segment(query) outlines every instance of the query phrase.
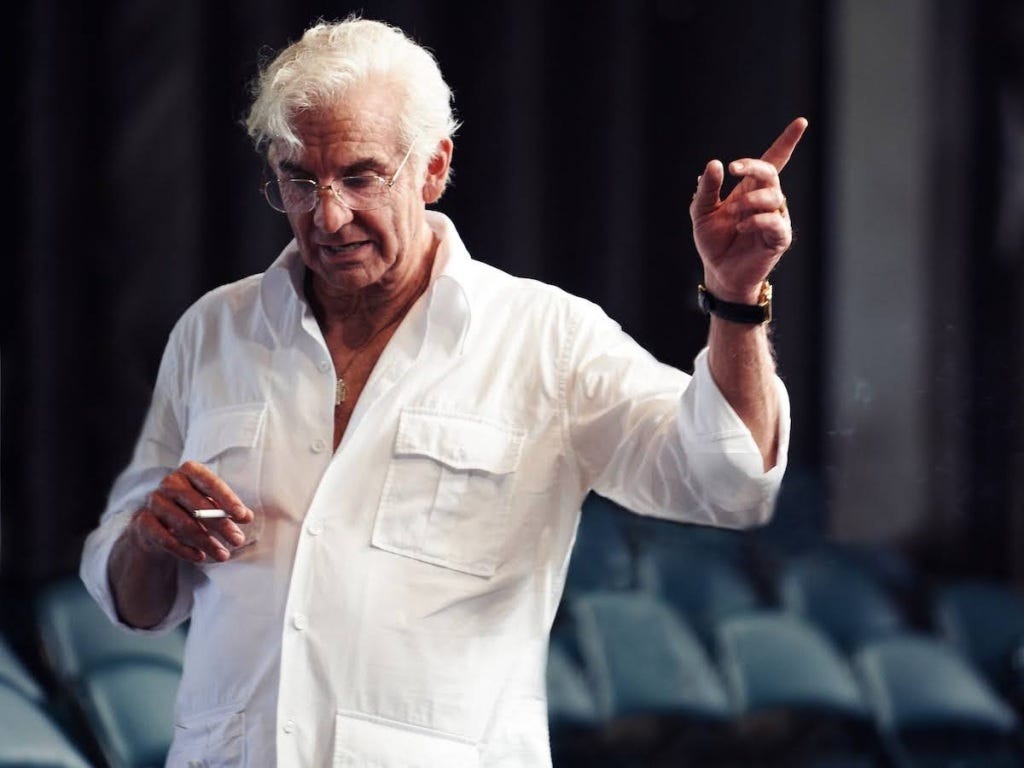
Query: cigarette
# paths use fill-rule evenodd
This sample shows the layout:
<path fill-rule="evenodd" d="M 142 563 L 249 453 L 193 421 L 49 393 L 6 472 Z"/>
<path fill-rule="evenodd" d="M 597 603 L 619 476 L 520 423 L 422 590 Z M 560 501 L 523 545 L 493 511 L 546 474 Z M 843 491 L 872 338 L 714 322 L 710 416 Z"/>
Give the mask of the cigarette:
<path fill-rule="evenodd" d="M 197 519 L 210 519 L 225 518 L 228 516 L 225 510 L 212 508 L 210 509 L 197 509 L 193 510 L 193 517 Z"/>

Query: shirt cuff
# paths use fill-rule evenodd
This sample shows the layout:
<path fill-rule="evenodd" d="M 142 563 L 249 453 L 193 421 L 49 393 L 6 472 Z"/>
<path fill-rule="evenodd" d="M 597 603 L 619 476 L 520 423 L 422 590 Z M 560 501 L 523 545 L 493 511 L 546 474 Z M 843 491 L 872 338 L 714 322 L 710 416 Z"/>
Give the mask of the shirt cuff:
<path fill-rule="evenodd" d="M 134 511 L 126 511 L 107 517 L 99 527 L 89 534 L 85 542 L 79 570 L 79 575 L 87 590 L 111 622 L 133 633 L 153 635 L 166 634 L 190 616 L 191 607 L 191 589 L 183 584 L 182 564 L 178 564 L 178 580 L 176 597 L 167 615 L 160 623 L 152 627 L 143 629 L 129 625 L 118 615 L 108 577 L 108 565 L 112 549 L 130 522 Z"/>
<path fill-rule="evenodd" d="M 695 358 L 693 378 L 682 398 L 679 425 L 682 440 L 688 444 L 697 475 L 709 480 L 705 485 L 709 503 L 730 514 L 755 512 L 756 522 L 765 522 L 771 516 L 787 463 L 790 438 L 790 403 L 785 385 L 778 376 L 774 376 L 779 412 L 777 460 L 774 467 L 765 472 L 763 457 L 750 431 L 720 391 L 711 374 L 707 359 L 708 350 L 705 346 Z"/>

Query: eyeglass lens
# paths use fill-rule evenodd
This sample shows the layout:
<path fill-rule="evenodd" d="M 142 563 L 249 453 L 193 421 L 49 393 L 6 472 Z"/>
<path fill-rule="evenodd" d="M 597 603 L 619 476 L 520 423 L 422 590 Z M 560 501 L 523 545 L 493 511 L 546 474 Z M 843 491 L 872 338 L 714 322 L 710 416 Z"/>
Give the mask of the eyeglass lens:
<path fill-rule="evenodd" d="M 271 179 L 264 186 L 265 195 L 270 205 L 278 211 L 296 213 L 304 213 L 314 209 L 321 189 L 330 189 L 335 198 L 351 210 L 372 210 L 385 204 L 389 187 L 386 180 L 376 175 L 363 175 L 343 178 L 328 186 L 322 186 L 310 179 Z"/>

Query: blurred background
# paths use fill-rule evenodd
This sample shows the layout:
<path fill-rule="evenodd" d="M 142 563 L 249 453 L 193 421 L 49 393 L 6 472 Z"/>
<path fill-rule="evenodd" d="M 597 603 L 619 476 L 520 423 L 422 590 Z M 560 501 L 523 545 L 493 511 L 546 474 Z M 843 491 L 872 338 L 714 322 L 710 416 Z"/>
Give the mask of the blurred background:
<path fill-rule="evenodd" d="M 167 335 L 178 316 L 208 289 L 266 268 L 290 238 L 285 221 L 259 195 L 260 164 L 240 124 L 260 57 L 291 42 L 312 19 L 357 13 L 395 23 L 434 52 L 451 86 L 462 127 L 455 138 L 454 183 L 436 207 L 453 218 L 474 257 L 520 275 L 539 278 L 596 301 L 659 359 L 688 370 L 707 333 L 694 299 L 701 275 L 686 208 L 706 161 L 759 155 L 792 118 L 805 115 L 811 126 L 782 177 L 797 237 L 775 274 L 774 345 L 792 401 L 793 437 L 785 495 L 771 533 L 782 549 L 812 540 L 887 547 L 930 581 L 978 576 L 1020 590 L 1024 585 L 1024 318 L 1024 8 L 1018 0 L 727 0 L 602 0 L 554 3 L 541 0 L 337 2 L 250 0 L 208 2 L 35 0 L 8 9 L 8 134 L 14 142 L 5 208 L 14 233 L 0 290 L 0 452 L 0 589 L 5 627 L 22 627 L 38 589 L 75 573 L 83 540 L 100 516 L 111 482 L 130 456 Z"/>

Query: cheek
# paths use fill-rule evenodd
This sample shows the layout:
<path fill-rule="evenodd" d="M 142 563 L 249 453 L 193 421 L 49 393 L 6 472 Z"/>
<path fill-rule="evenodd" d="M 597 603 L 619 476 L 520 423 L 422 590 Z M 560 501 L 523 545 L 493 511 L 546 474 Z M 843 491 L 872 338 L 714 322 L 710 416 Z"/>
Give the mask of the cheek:
<path fill-rule="evenodd" d="M 308 234 L 312 220 L 312 214 L 286 214 L 292 233 L 301 244 L 309 240 Z"/>

